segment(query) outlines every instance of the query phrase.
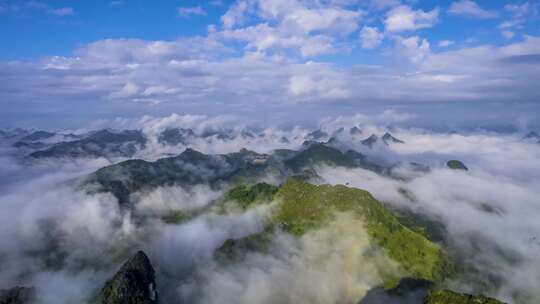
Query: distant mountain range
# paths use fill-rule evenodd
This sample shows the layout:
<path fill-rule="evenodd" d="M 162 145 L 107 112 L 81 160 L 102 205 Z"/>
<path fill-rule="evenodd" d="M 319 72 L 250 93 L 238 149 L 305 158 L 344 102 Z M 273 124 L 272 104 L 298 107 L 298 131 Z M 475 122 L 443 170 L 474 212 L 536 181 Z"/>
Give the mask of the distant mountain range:
<path fill-rule="evenodd" d="M 362 168 L 381 174 L 392 176 L 393 166 L 399 166 L 399 163 L 392 166 L 385 166 L 372 161 L 364 155 L 354 150 L 348 150 L 344 152 L 326 143 L 314 142 L 305 142 L 301 150 L 278 149 L 269 154 L 262 154 L 244 149 L 234 153 L 215 155 L 208 155 L 189 148 L 177 156 L 162 158 L 154 162 L 150 162 L 142 160 L 129 160 L 100 169 L 85 179 L 84 184 L 93 185 L 93 191 L 113 193 L 122 204 L 128 204 L 130 194 L 139 191 L 148 190 L 161 186 L 171 186 L 175 185 L 188 186 L 203 183 L 211 185 L 219 185 L 230 182 L 237 182 L 270 175 L 277 177 L 283 180 L 291 176 L 310 174 L 317 165 L 329 165 L 350 168 Z M 411 167 L 416 168 L 420 171 L 426 171 L 426 167 L 412 162 Z"/>
<path fill-rule="evenodd" d="M 17 148 L 26 153 L 29 159 L 62 158 L 130 158 L 146 148 L 149 140 L 148 136 L 142 130 L 127 130 L 117 131 L 105 129 L 76 135 L 71 133 L 56 133 L 45 131 L 38 131 L 30 132 L 20 129 L 9 131 L 1 131 L 0 136 L 11 141 L 13 147 Z M 189 128 L 167 128 L 157 134 L 156 142 L 164 146 L 174 146 L 189 147 L 196 139 L 210 142 L 218 140 L 224 142 L 240 138 L 247 141 L 263 138 L 268 135 L 257 131 L 246 129 L 240 131 L 228 130 L 208 130 L 198 134 Z M 330 145 L 339 143 L 342 136 L 357 136 L 363 132 L 357 127 L 351 127 L 347 133 L 343 127 L 335 131 L 330 135 L 320 129 L 307 134 L 302 140 L 309 142 L 325 143 Z M 361 143 L 370 148 L 379 143 L 386 145 L 404 142 L 389 133 L 385 133 L 381 138 L 374 134 L 360 141 Z M 291 139 L 284 136 L 274 139 L 278 143 L 284 145 L 291 145 Z"/>
<path fill-rule="evenodd" d="M 260 232 L 237 238 L 228 238 L 213 251 L 215 264 L 233 267 L 251 253 L 265 254 L 268 247 L 278 234 L 285 233 L 289 238 L 300 239 L 308 233 L 323 229 L 344 215 L 353 220 L 361 219 L 369 241 L 370 250 L 365 254 L 370 255 L 380 250 L 396 264 L 396 271 L 383 272 L 379 285 L 369 290 L 363 299 L 358 299 L 358 304 L 391 303 L 442 304 L 501 304 L 498 300 L 480 295 L 471 295 L 443 289 L 445 280 L 452 280 L 460 270 L 461 262 L 449 253 L 445 225 L 437 219 L 411 210 L 399 210 L 375 199 L 369 192 L 344 185 L 325 185 L 317 171 L 322 164 L 349 169 L 360 168 L 395 180 L 404 178 L 393 171 L 403 165 L 419 174 L 427 174 L 432 169 L 427 165 L 415 162 L 380 164 L 363 152 L 406 143 L 389 133 L 358 138 L 359 151 L 344 146 L 342 140 L 345 135 L 357 137 L 363 133 L 357 126 L 347 130 L 341 128 L 330 134 L 321 130 L 306 134 L 301 145 L 295 148 L 273 150 L 268 153 L 259 153 L 242 148 L 238 152 L 219 154 L 206 154 L 189 147 L 193 140 L 220 140 L 255 139 L 265 135 L 251 130 L 233 131 L 207 131 L 199 134 L 189 128 L 168 128 L 157 134 L 156 140 L 158 144 L 182 148 L 181 153 L 151 161 L 132 158 L 150 144 L 150 139 L 141 130 L 126 130 L 122 131 L 102 130 L 80 135 L 17 131 L 17 135 L 1 133 L 22 151 L 38 149 L 28 153 L 27 160 L 102 157 L 108 158 L 121 157 L 130 159 L 111 164 L 76 180 L 77 189 L 89 194 L 109 193 L 117 199 L 120 211 L 134 219 L 134 225 L 142 225 L 147 219 L 167 225 L 181 225 L 210 212 L 225 215 L 237 212 L 247 212 L 261 206 L 274 204 Z M 93 292 L 87 303 L 93 304 L 132 303 L 153 304 L 164 303 L 156 273 L 165 270 L 153 267 L 148 255 L 137 248 L 130 248 L 132 256 Z M 221 195 L 207 206 L 192 210 L 171 210 L 161 216 L 137 214 L 140 195 L 149 193 L 158 188 L 179 186 L 186 189 L 203 184 Z M 0 303 L 35 304 L 36 290 L 32 287 L 15 287 L 0 291 Z M 447 169 L 457 170 L 454 174 L 468 174 L 466 164 L 453 158 L 445 163 Z M 414 198 L 405 189 L 401 193 L 404 199 L 414 203 Z M 278 142 L 287 143 L 290 139 L 277 137 Z M 260 181 L 270 177 L 274 184 Z M 186 276 L 196 275 L 187 271 Z M 299 138 L 290 138 L 298 143 Z"/>

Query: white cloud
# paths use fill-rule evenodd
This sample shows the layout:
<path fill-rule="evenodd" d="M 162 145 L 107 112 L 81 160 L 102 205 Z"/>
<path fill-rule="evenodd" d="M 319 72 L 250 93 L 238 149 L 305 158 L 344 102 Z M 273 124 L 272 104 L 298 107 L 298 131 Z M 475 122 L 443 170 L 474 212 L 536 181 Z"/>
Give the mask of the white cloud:
<path fill-rule="evenodd" d="M 418 36 L 414 36 L 406 38 L 400 37 L 399 36 L 395 38 L 397 43 L 397 50 L 402 53 L 405 57 L 413 63 L 417 64 L 422 62 L 427 57 L 431 54 L 430 43 L 425 39 L 423 39 Z"/>
<path fill-rule="evenodd" d="M 144 96 L 148 96 L 166 94 L 173 94 L 178 92 L 178 89 L 174 88 L 170 88 L 166 86 L 160 85 L 156 85 L 158 86 L 150 86 L 146 88 L 142 94 Z"/>
<path fill-rule="evenodd" d="M 498 27 L 501 29 L 505 29 L 514 27 L 522 24 L 523 21 L 521 20 L 507 20 L 509 21 L 505 21 L 501 23 L 500 23 Z"/>
<path fill-rule="evenodd" d="M 125 98 L 133 96 L 139 93 L 140 89 L 137 85 L 131 82 L 127 82 L 120 90 L 113 92 L 108 96 L 111 98 Z"/>
<path fill-rule="evenodd" d="M 538 15 L 538 4 L 536 3 L 526 2 L 520 5 L 518 4 L 508 4 L 504 6 L 505 11 L 511 15 L 509 19 L 502 22 L 499 26 L 500 29 L 519 28 L 523 26 L 531 16 L 535 16 Z"/>
<path fill-rule="evenodd" d="M 519 18 L 524 17 L 531 13 L 535 13 L 537 9 L 537 4 L 527 2 L 524 3 L 520 5 L 518 4 L 508 4 L 504 6 L 504 9 L 512 14 L 515 18 Z"/>
<path fill-rule="evenodd" d="M 438 46 L 441 47 L 447 47 L 454 44 L 455 42 L 451 40 L 442 40 L 438 42 Z"/>
<path fill-rule="evenodd" d="M 439 9 L 437 8 L 427 12 L 422 10 L 413 10 L 410 6 L 402 5 L 392 9 L 388 12 L 385 20 L 384 21 L 386 31 L 391 32 L 397 32 L 408 31 L 431 27 L 438 21 Z"/>
<path fill-rule="evenodd" d="M 224 30 L 220 32 L 212 31 L 215 35 L 244 42 L 247 51 L 256 50 L 259 55 L 263 52 L 294 50 L 303 57 L 308 57 L 335 52 L 335 47 L 341 39 L 345 39 L 348 35 L 357 30 L 359 21 L 364 15 L 363 11 L 347 9 L 328 3 L 303 2 L 295 0 L 291 1 L 276 0 L 268 1 L 254 1 L 241 0 L 232 4 L 228 10 L 220 19 Z M 255 21 L 247 27 L 241 27 L 246 20 Z"/>
<path fill-rule="evenodd" d="M 294 96 L 304 96 L 320 98 L 327 98 L 338 99 L 345 98 L 350 96 L 349 92 L 345 89 L 339 79 L 321 76 L 295 75 L 290 77 L 288 87 L 289 93 Z"/>
<path fill-rule="evenodd" d="M 64 7 L 56 8 L 44 2 L 36 1 L 18 1 L 10 3 L 9 1 L 3 1 L 0 4 L 0 13 L 7 12 L 20 12 L 26 10 L 32 10 L 39 11 L 58 16 L 67 16 L 75 14 L 75 10 L 71 7 Z"/>
<path fill-rule="evenodd" d="M 51 9 L 50 8 L 49 13 L 59 16 L 66 16 L 73 15 L 74 13 L 74 9 L 70 7 L 64 7 L 62 8 L 55 9 Z"/>
<path fill-rule="evenodd" d="M 305 33 L 310 33 L 314 31 L 331 31 L 336 33 L 345 34 L 351 33 L 357 29 L 357 24 L 362 14 L 358 11 L 354 11 L 337 8 L 326 8 L 310 9 L 303 7 L 287 13 L 281 21 L 283 27 L 290 27 L 298 29 Z"/>
<path fill-rule="evenodd" d="M 179 7 L 177 10 L 178 14 L 183 17 L 187 17 L 196 15 L 197 16 L 205 16 L 208 14 L 207 13 L 202 7 L 198 6 L 194 7 Z"/>
<path fill-rule="evenodd" d="M 457 15 L 462 15 L 482 19 L 495 18 L 499 15 L 494 11 L 486 10 L 481 8 L 475 1 L 469 0 L 458 0 L 460 1 L 453 2 L 450 7 L 448 11 L 450 14 Z"/>
<path fill-rule="evenodd" d="M 398 0 L 371 0 L 369 4 L 369 7 L 377 11 L 383 10 L 394 7 L 398 6 L 402 3 Z"/>
<path fill-rule="evenodd" d="M 313 81 L 310 77 L 302 76 L 294 76 L 289 79 L 289 90 L 292 95 L 300 95 L 307 94 L 311 92 L 316 89 L 317 89 L 317 85 L 315 81 Z"/>
<path fill-rule="evenodd" d="M 229 8 L 225 14 L 220 17 L 222 23 L 225 28 L 229 29 L 242 24 L 244 19 L 244 15 L 249 6 L 247 1 L 238 1 Z"/>
<path fill-rule="evenodd" d="M 286 35 L 275 28 L 264 23 L 253 26 L 220 32 L 219 35 L 227 39 L 233 39 L 247 42 L 246 49 L 254 49 L 260 52 L 275 49 L 279 50 L 286 49 L 297 49 L 300 54 L 305 57 L 309 57 L 323 54 L 332 53 L 334 50 L 331 37 L 321 35 Z"/>
<path fill-rule="evenodd" d="M 400 112 L 393 109 L 386 109 L 388 110 L 384 110 L 381 114 L 374 117 L 373 122 L 381 124 L 390 124 L 408 121 L 414 118 L 416 116 L 413 114 Z"/>
<path fill-rule="evenodd" d="M 361 29 L 360 35 L 362 47 L 368 49 L 372 49 L 377 47 L 381 44 L 383 39 L 384 39 L 384 34 L 380 32 L 377 28 L 373 27 L 365 26 Z"/>
<path fill-rule="evenodd" d="M 391 38 L 397 47 L 382 51 L 390 59 L 406 59 L 405 65 L 393 60 L 391 68 L 386 64 L 343 67 L 328 63 L 296 61 L 286 57 L 286 51 L 293 47 L 307 55 L 318 49 L 309 47 L 322 41 L 322 50 L 333 45 L 329 41 L 321 40 L 312 42 L 296 38 L 275 36 L 271 27 L 267 38 L 248 43 L 253 55 L 241 57 L 227 57 L 225 48 L 216 37 L 184 39 L 176 41 L 105 40 L 81 47 L 73 56 L 44 58 L 36 62 L 0 63 L 1 70 L 13 76 L 0 83 L 0 104 L 9 109 L 13 102 L 17 102 L 17 111 L 29 113 L 34 117 L 37 110 L 64 109 L 64 100 L 69 100 L 86 114 L 94 112 L 94 108 L 105 108 L 115 112 L 130 106 L 135 111 L 146 111 L 138 102 L 160 104 L 154 110 L 169 109 L 184 111 L 191 109 L 215 110 L 225 113 L 259 113 L 264 108 L 287 115 L 289 109 L 307 101 L 321 108 L 334 101 L 353 106 L 384 105 L 398 101 L 406 107 L 413 101 L 418 102 L 475 101 L 480 103 L 488 101 L 505 104 L 510 100 L 520 105 L 539 97 L 536 85 L 539 79 L 535 64 L 523 64 L 516 68 L 514 57 L 540 53 L 540 38 L 528 36 L 503 46 L 485 45 L 432 50 L 430 42 L 416 35 Z M 235 35 L 248 35 L 245 29 L 227 31 Z M 515 106 L 505 113 L 514 113 L 523 107 Z M 10 121 L 9 112 L 3 112 L 3 121 Z M 113 97 L 123 102 L 110 102 Z M 240 36 L 236 39 L 253 39 Z M 387 90 L 390 83 L 393 90 Z"/>
<path fill-rule="evenodd" d="M 292 32 L 308 34 L 314 31 L 321 31 L 332 32 L 342 34 L 347 34 L 356 30 L 358 22 L 363 15 L 363 11 L 343 8 L 337 5 L 317 3 L 308 1 L 304 2 L 296 0 L 277 0 L 263 1 L 261 0 L 248 2 L 244 0 L 235 3 L 225 15 L 237 15 L 237 11 L 244 12 L 250 8 L 244 8 L 251 5 L 252 10 L 256 12 L 256 17 L 260 18 L 262 22 L 276 24 L 276 27 L 286 32 Z"/>

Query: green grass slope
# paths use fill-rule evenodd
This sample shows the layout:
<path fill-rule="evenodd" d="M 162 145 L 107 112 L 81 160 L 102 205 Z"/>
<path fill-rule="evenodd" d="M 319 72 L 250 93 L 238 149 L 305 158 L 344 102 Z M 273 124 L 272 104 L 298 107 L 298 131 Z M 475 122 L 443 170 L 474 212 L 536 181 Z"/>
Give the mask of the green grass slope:
<path fill-rule="evenodd" d="M 454 292 L 447 290 L 438 290 L 440 291 L 431 292 L 425 300 L 425 304 L 504 304 L 501 301 L 481 295 L 476 296 L 467 294 L 462 294 Z"/>
<path fill-rule="evenodd" d="M 265 183 L 258 183 L 251 186 L 239 185 L 229 190 L 225 195 L 225 201 L 234 201 L 238 203 L 244 210 L 253 205 L 264 202 L 268 202 L 272 200 L 274 195 L 278 191 L 279 187 Z"/>
<path fill-rule="evenodd" d="M 369 192 L 340 185 L 335 186 L 327 185 L 313 185 L 297 179 L 289 179 L 280 189 L 276 195 L 281 202 L 276 211 L 274 219 L 276 225 L 295 235 L 301 235 L 309 230 L 318 228 L 331 219 L 335 212 L 352 212 L 365 221 L 368 234 L 374 242 L 386 250 L 388 256 L 400 264 L 409 277 L 434 281 L 439 281 L 448 270 L 445 256 L 440 247 L 427 239 L 422 235 L 403 226 L 393 214 L 375 199 Z M 396 282 L 386 283 L 389 287 Z"/>

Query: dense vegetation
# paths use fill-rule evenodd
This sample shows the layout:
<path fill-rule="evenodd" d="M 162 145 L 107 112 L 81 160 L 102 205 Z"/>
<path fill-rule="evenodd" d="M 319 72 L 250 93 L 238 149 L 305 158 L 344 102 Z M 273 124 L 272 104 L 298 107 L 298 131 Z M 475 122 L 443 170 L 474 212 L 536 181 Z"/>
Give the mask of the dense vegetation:
<path fill-rule="evenodd" d="M 498 301 L 498 300 L 480 295 L 476 296 L 467 294 L 463 294 L 454 292 L 447 290 L 441 290 L 439 291 L 435 291 L 430 293 L 426 299 L 424 304 L 503 304 L 503 302 Z"/>
<path fill-rule="evenodd" d="M 254 204 L 262 202 L 267 202 L 272 200 L 274 195 L 278 191 L 279 187 L 265 183 L 258 183 L 250 187 L 243 184 L 237 186 L 233 188 L 226 193 L 225 198 L 228 201 L 234 201 L 238 203 L 241 207 L 245 209 Z"/>
<path fill-rule="evenodd" d="M 422 235 L 403 226 L 391 212 L 371 196 L 369 192 L 340 185 L 335 186 L 325 185 L 316 186 L 296 179 L 289 179 L 280 189 L 276 196 L 283 201 L 278 208 L 275 220 L 284 230 L 296 235 L 300 235 L 311 229 L 317 228 L 331 219 L 335 212 L 352 212 L 365 221 L 367 232 L 378 245 L 385 249 L 389 257 L 398 262 L 406 273 L 411 277 L 435 281 L 440 280 L 449 269 L 443 252 L 439 246 L 431 242 Z"/>

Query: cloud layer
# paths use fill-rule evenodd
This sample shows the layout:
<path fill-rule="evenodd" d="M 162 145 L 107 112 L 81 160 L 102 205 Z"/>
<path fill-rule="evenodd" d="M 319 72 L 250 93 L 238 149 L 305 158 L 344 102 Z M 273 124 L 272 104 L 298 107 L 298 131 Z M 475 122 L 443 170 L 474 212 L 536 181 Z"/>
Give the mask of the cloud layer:
<path fill-rule="evenodd" d="M 538 63 L 518 64 L 512 58 L 540 55 L 540 38 L 522 32 L 523 26 L 535 18 L 537 7 L 534 3 L 507 4 L 498 15 L 482 8 L 474 1 L 454 1 L 448 8 L 438 7 L 420 8 L 409 2 L 390 1 L 359 4 L 354 1 L 271 1 L 239 0 L 226 7 L 217 24 L 209 24 L 206 34 L 173 40 L 103 39 L 80 45 L 68 56 L 51 56 L 33 60 L 0 62 L 0 104 L 4 109 L 2 119 L 6 125 L 43 123 L 46 117 L 71 115 L 66 124 L 75 125 L 112 112 L 134 117 L 149 113 L 161 115 L 176 112 L 215 114 L 222 113 L 264 117 L 263 113 L 274 113 L 291 119 L 290 112 L 303 108 L 307 117 L 320 118 L 320 113 L 344 114 L 350 109 L 400 106 L 412 111 L 420 111 L 424 108 L 439 116 L 444 110 L 465 107 L 476 113 L 482 108 L 501 113 L 526 113 L 538 107 Z M 446 37 L 434 38 L 424 32 L 439 27 L 447 13 L 456 16 L 464 15 L 482 18 L 501 17 L 497 35 L 503 35 L 507 41 L 501 44 L 493 41 L 473 42 L 451 40 Z M 200 17 L 207 13 L 203 6 L 177 8 L 181 16 Z M 66 14 L 73 11 L 59 8 L 57 13 Z M 497 106 L 511 110 L 500 111 Z"/>
<path fill-rule="evenodd" d="M 8 174 L 0 176 L 1 229 L 0 264 L 3 270 L 0 276 L 0 289 L 18 284 L 36 286 L 42 303 L 74 303 L 90 296 L 134 249 L 145 249 L 157 268 L 162 295 L 167 299 L 212 303 L 226 298 L 250 304 L 256 296 L 259 302 L 357 302 L 371 288 L 380 284 L 384 274 L 395 271 L 394 264 L 381 252 L 374 254 L 359 220 L 340 215 L 335 223 L 297 239 L 279 232 L 275 235 L 269 251 L 248 254 L 241 262 L 227 266 L 214 261 L 213 252 L 229 238 L 237 239 L 261 231 L 273 205 L 263 206 L 244 213 L 236 211 L 226 213 L 212 205 L 225 189 L 211 189 L 206 185 L 191 187 L 163 187 L 135 195 L 136 207 L 129 212 L 120 209 L 115 198 L 108 194 L 89 194 L 76 189 L 74 181 L 110 163 L 105 159 L 63 162 L 47 162 L 31 165 L 19 162 L 13 149 L 1 146 L 0 169 Z M 344 147 L 358 150 L 377 163 L 395 164 L 391 177 L 364 170 L 324 166 L 316 169 L 323 182 L 367 189 L 379 200 L 389 206 L 422 214 L 443 224 L 445 228 L 444 241 L 451 255 L 465 262 L 460 266 L 473 270 L 444 284 L 456 290 L 486 293 L 512 303 L 538 301 L 535 287 L 540 280 L 537 270 L 540 260 L 538 253 L 540 230 L 536 220 L 540 212 L 537 200 L 540 176 L 540 148 L 536 142 L 523 140 L 522 134 L 504 134 L 482 131 L 454 134 L 411 128 L 392 128 L 391 133 L 406 143 L 379 146 L 370 149 L 359 142 L 373 133 L 379 136 L 388 131 L 390 121 L 398 123 L 413 118 L 410 114 L 387 111 L 376 116 L 356 115 L 321 121 L 319 127 L 329 134 L 336 134 Z M 106 126 L 121 129 L 142 129 L 150 144 L 137 156 L 152 159 L 162 155 L 179 153 L 187 147 L 182 145 L 166 148 L 150 140 L 168 127 L 192 128 L 196 135 L 209 130 L 244 130 L 235 118 L 189 115 L 158 118 L 146 116 L 136 120 L 103 121 L 75 133 Z M 308 131 L 302 128 L 281 129 L 269 127 L 261 131 L 261 137 L 194 142 L 192 147 L 208 153 L 225 153 L 237 151 L 242 146 L 265 153 L 275 148 L 299 148 Z M 196 212 L 187 222 L 177 224 L 162 221 L 171 212 Z M 457 158 L 465 163 L 469 171 L 454 171 L 446 168 L 445 161 Z M 430 172 L 418 172 L 409 161 L 431 166 Z M 362 134 L 337 131 L 358 126 Z M 287 145 L 280 140 L 283 135 L 291 140 Z"/>

